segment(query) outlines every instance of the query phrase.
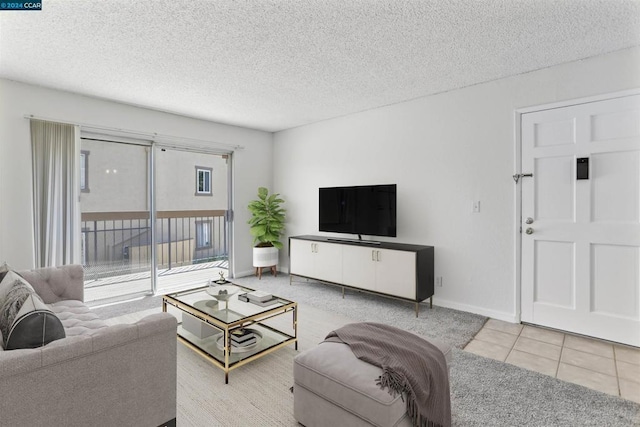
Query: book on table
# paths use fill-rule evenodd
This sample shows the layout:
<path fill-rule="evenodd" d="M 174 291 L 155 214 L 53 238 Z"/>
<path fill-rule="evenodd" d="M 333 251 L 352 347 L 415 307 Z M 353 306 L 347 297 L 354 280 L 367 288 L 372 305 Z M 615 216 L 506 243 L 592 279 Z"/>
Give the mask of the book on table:
<path fill-rule="evenodd" d="M 257 343 L 257 339 L 258 338 L 254 337 L 250 339 L 239 343 L 232 341 L 231 344 L 232 347 L 241 348 L 250 346 Z"/>
<path fill-rule="evenodd" d="M 257 343 L 258 335 L 251 329 L 241 328 L 230 331 L 230 336 L 231 346 L 238 348 L 247 347 Z"/>
<path fill-rule="evenodd" d="M 249 301 L 253 302 L 255 301 L 260 302 L 264 302 L 273 299 L 273 295 L 270 293 L 258 290 L 257 290 L 250 292 L 246 295 L 249 300 Z"/>
<path fill-rule="evenodd" d="M 243 329 L 235 329 L 230 332 L 230 336 L 232 343 L 243 343 L 246 341 L 257 338 L 257 336 L 252 329 L 247 329 L 241 328 Z"/>
<path fill-rule="evenodd" d="M 272 297 L 271 299 L 263 301 L 249 300 L 250 303 L 263 307 L 272 305 L 277 304 L 280 300 L 276 297 Z"/>

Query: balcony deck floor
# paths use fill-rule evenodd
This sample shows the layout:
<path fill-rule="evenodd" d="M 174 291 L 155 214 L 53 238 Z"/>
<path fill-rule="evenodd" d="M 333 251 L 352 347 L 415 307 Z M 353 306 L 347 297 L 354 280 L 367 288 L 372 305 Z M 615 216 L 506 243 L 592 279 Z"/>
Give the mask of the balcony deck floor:
<path fill-rule="evenodd" d="M 125 299 L 131 296 L 147 293 L 151 294 L 151 274 L 149 270 L 145 272 L 135 273 L 85 280 L 85 302 L 92 306 L 98 305 L 102 302 L 117 299 Z M 226 260 L 158 270 L 158 293 L 163 294 L 205 285 L 209 279 L 218 279 L 220 271 L 228 278 L 228 262 Z"/>

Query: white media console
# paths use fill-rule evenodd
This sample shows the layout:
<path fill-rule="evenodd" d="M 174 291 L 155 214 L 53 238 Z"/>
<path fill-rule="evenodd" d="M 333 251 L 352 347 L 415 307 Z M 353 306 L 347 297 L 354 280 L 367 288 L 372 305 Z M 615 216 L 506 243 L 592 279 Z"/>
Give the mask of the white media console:
<path fill-rule="evenodd" d="M 429 298 L 431 306 L 434 289 L 434 247 L 427 246 L 397 243 L 360 241 L 306 235 L 289 237 L 289 277 L 298 276 L 338 285 L 343 288 L 343 298 L 345 287 L 414 302 L 417 316 L 419 311 L 419 303 Z"/>

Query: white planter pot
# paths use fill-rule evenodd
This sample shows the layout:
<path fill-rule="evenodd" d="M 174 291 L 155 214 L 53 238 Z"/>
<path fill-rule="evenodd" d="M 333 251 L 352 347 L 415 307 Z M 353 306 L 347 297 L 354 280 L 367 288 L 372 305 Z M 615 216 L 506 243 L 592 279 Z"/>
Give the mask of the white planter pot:
<path fill-rule="evenodd" d="M 253 267 L 269 267 L 278 265 L 279 252 L 277 248 L 273 247 L 253 247 Z"/>

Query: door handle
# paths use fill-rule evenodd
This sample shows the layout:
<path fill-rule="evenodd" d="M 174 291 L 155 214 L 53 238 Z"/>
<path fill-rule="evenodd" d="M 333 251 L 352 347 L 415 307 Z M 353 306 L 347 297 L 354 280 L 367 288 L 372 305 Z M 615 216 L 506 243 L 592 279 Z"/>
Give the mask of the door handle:
<path fill-rule="evenodd" d="M 375 256 L 375 250 L 372 250 L 371 253 L 371 257 L 372 261 L 376 262 L 374 261 L 376 261 Z"/>
<path fill-rule="evenodd" d="M 526 232 L 526 234 L 530 235 L 534 233 L 534 232 L 533 228 L 529 227 L 528 227 L 525 232 Z"/>

